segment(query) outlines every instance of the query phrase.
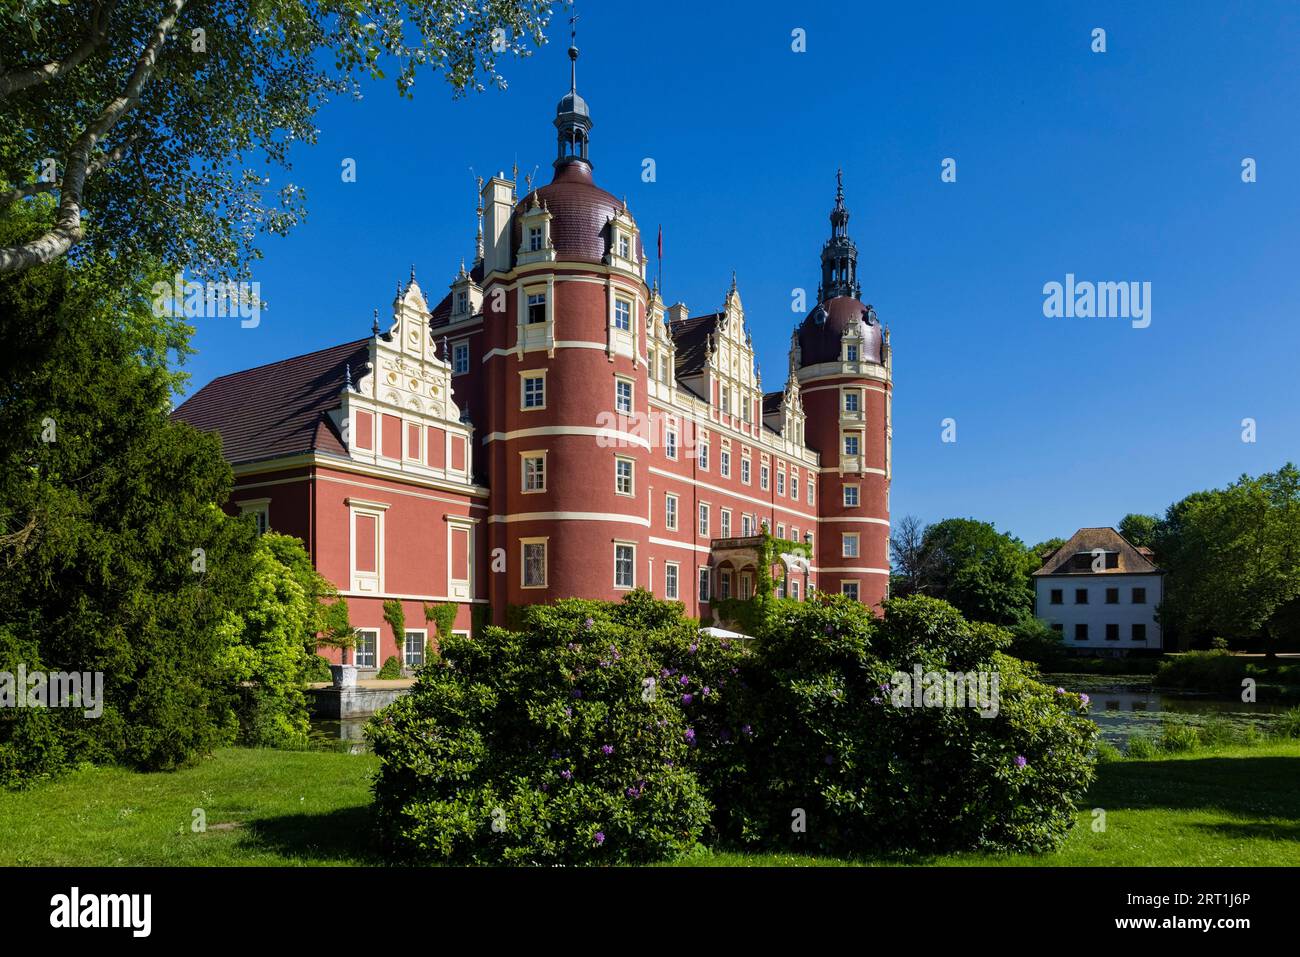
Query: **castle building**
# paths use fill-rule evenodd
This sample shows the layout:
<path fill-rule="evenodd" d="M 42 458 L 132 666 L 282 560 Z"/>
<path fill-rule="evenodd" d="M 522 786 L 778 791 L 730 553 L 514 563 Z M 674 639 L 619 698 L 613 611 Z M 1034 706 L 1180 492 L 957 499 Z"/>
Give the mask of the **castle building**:
<path fill-rule="evenodd" d="M 892 374 L 889 336 L 860 294 L 855 247 L 839 178 L 816 303 L 791 336 L 786 379 L 780 391 L 764 392 L 735 274 L 718 310 L 693 316 L 683 303 L 666 306 L 656 285 L 649 285 L 642 232 L 626 203 L 595 184 L 591 151 L 592 115 L 576 86 L 577 48 L 571 46 L 572 86 L 556 107 L 557 150 L 552 181 L 519 197 L 515 180 L 499 174 L 482 183 L 475 254 L 433 305 L 412 274 L 398 289 L 390 321 L 373 323 L 369 337 L 217 378 L 178 407 L 174 417 L 220 434 L 237 480 L 229 508 L 255 515 L 259 526 L 302 537 L 316 566 L 349 600 L 352 622 L 363 634 L 354 659 L 361 670 L 380 666 L 391 654 L 418 665 L 428 638 L 423 603 L 456 602 L 458 632 L 484 621 L 504 622 L 509 607 L 570 597 L 616 599 L 636 587 L 685 604 L 687 614 L 726 623 L 726 601 L 751 598 L 768 572 L 781 594 L 803 599 L 815 587 L 877 605 L 887 592 Z M 401 600 L 409 630 L 401 643 L 384 623 L 383 602 Z"/>

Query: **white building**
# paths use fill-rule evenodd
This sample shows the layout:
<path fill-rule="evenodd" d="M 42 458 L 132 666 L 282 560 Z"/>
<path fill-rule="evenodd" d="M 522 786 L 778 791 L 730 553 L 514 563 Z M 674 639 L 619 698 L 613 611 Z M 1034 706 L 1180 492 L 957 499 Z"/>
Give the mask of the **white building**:
<path fill-rule="evenodd" d="M 1125 654 L 1137 649 L 1162 650 L 1162 634 L 1155 615 L 1163 597 L 1163 572 L 1155 564 L 1149 549 L 1138 549 L 1112 528 L 1083 528 L 1057 549 L 1033 575 L 1035 583 L 1035 614 L 1059 633 L 1065 646 L 1095 654 Z"/>

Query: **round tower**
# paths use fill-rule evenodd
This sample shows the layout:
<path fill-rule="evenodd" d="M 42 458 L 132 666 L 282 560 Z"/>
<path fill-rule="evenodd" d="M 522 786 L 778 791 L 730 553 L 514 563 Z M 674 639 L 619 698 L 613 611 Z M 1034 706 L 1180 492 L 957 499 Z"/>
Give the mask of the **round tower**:
<path fill-rule="evenodd" d="M 625 203 L 594 184 L 590 154 L 591 111 L 576 89 L 577 47 L 571 45 L 572 86 L 556 107 L 557 150 L 552 181 L 516 199 L 515 183 L 496 176 L 483 188 L 486 225 L 483 278 L 484 448 L 492 478 L 487 540 L 490 552 L 489 599 L 498 619 L 509 606 L 576 596 L 616 600 L 632 588 L 648 584 L 648 442 L 635 423 L 647 411 L 646 318 L 650 293 L 644 279 L 644 256 L 639 231 Z"/>
<path fill-rule="evenodd" d="M 891 477 L 892 407 L 892 365 L 887 330 L 883 330 L 872 307 L 861 300 L 857 271 L 857 249 L 848 233 L 849 210 L 845 206 L 841 172 L 837 173 L 837 194 L 830 217 L 831 235 L 822 249 L 822 276 L 817 303 L 792 336 L 791 363 L 799 382 L 806 419 L 806 443 L 820 452 L 818 541 L 813 542 L 820 590 L 851 594 L 875 607 L 887 596 L 889 576 L 889 489 Z"/>

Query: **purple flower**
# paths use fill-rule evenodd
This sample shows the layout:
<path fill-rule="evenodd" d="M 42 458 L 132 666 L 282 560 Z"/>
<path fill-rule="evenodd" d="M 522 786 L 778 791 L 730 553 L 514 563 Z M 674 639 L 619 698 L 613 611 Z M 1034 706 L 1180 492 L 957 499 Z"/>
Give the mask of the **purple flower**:
<path fill-rule="evenodd" d="M 688 646 L 688 652 L 691 654 L 696 654 L 698 646 L 696 643 L 692 643 L 692 644 Z"/>
<path fill-rule="evenodd" d="M 690 705 L 693 700 L 693 695 L 688 693 L 681 696 L 681 700 L 683 705 Z"/>
<path fill-rule="evenodd" d="M 572 697 L 579 700 L 582 696 L 581 690 L 575 688 L 571 693 Z"/>
<path fill-rule="evenodd" d="M 595 836 L 595 842 L 598 847 L 603 844 L 605 840 L 605 835 L 603 831 L 598 831 Z"/>
<path fill-rule="evenodd" d="M 749 737 L 752 733 L 752 729 L 750 724 L 744 724 L 741 729 L 742 733 Z"/>
<path fill-rule="evenodd" d="M 707 697 L 711 694 L 711 690 L 709 686 L 705 686 L 702 691 L 703 696 Z"/>
<path fill-rule="evenodd" d="M 639 790 L 635 787 L 628 787 L 625 792 L 629 798 L 636 799 L 639 795 Z"/>
<path fill-rule="evenodd" d="M 612 745 L 606 744 L 601 747 L 602 753 L 607 756 L 614 754 L 614 749 Z"/>
<path fill-rule="evenodd" d="M 885 692 L 890 692 L 890 685 L 887 683 L 881 683 L 878 687 L 880 691 Z"/>
<path fill-rule="evenodd" d="M 878 697 L 872 697 L 869 702 L 874 705 L 879 705 L 882 703 L 882 699 Z"/>
<path fill-rule="evenodd" d="M 584 625 L 585 629 L 589 631 L 594 628 L 594 619 L 588 616 L 585 620 Z"/>
<path fill-rule="evenodd" d="M 680 685 L 685 686 L 689 684 L 689 678 L 684 675 L 680 677 L 679 682 Z"/>
<path fill-rule="evenodd" d="M 561 772 L 561 777 L 566 781 L 572 780 L 573 776 L 571 770 L 566 769 Z"/>
<path fill-rule="evenodd" d="M 1066 692 L 1064 688 L 1060 687 L 1058 687 L 1055 692 L 1059 695 L 1065 694 Z"/>
<path fill-rule="evenodd" d="M 571 707 L 565 707 L 564 711 L 565 717 L 572 717 L 573 712 Z"/>
<path fill-rule="evenodd" d="M 1015 766 L 1018 768 L 1024 768 L 1027 764 L 1027 759 L 1022 755 L 1018 755 L 1015 759 Z"/>
<path fill-rule="evenodd" d="M 549 789 L 549 785 L 545 782 L 541 784 L 540 788 L 543 792 L 547 792 Z"/>
<path fill-rule="evenodd" d="M 690 744 L 694 744 L 696 736 L 695 732 L 693 728 L 687 728 L 684 735 L 686 741 Z"/>
<path fill-rule="evenodd" d="M 1090 702 L 1090 697 L 1086 694 L 1080 694 L 1081 707 L 1087 707 Z"/>
<path fill-rule="evenodd" d="M 824 633 L 828 636 L 832 636 L 834 630 L 832 625 L 828 624 L 825 626 Z"/>

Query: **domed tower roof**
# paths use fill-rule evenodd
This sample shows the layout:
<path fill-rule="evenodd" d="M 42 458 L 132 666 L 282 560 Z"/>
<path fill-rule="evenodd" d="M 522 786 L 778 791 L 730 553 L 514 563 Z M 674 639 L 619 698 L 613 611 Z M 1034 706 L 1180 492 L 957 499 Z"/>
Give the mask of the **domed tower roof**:
<path fill-rule="evenodd" d="M 847 329 L 856 328 L 862 337 L 861 354 L 863 361 L 882 362 L 882 334 L 874 309 L 860 300 L 860 286 L 856 277 L 857 249 L 847 231 L 849 212 L 844 201 L 842 171 L 837 171 L 837 187 L 835 203 L 830 215 L 831 235 L 822 249 L 822 282 L 818 291 L 818 303 L 801 323 L 797 332 L 801 367 L 841 360 L 841 340 Z"/>
<path fill-rule="evenodd" d="M 607 252 L 608 235 L 607 224 L 624 209 L 624 203 L 594 183 L 589 165 L 584 163 L 570 163 L 558 167 L 552 182 L 535 190 L 523 198 L 516 206 L 511 221 L 512 248 L 519 248 L 523 235 L 522 216 L 536 202 L 544 206 L 552 215 L 550 233 L 557 260 L 601 264 Z M 644 254 L 638 233 L 636 256 L 639 261 Z"/>

